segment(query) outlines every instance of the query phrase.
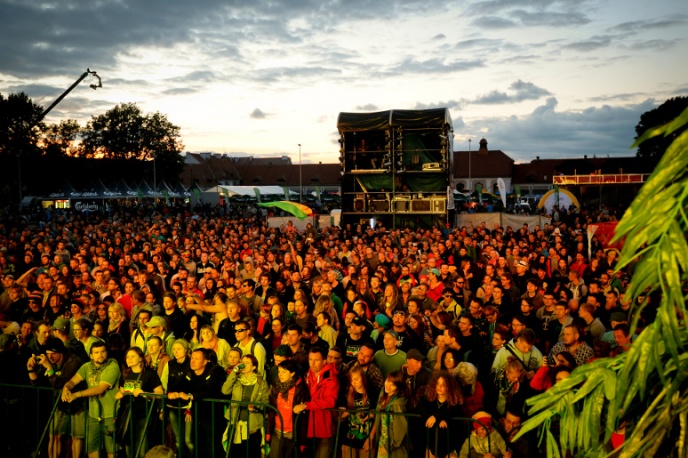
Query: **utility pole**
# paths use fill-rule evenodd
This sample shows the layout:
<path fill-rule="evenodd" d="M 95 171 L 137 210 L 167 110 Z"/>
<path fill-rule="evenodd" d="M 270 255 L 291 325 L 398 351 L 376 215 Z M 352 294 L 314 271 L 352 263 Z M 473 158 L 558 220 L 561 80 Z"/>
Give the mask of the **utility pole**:
<path fill-rule="evenodd" d="M 301 150 L 301 146 L 303 146 L 299 143 L 298 145 L 299 149 L 299 186 L 300 190 L 299 195 L 299 202 L 302 203 L 303 201 L 303 194 L 302 173 L 302 167 Z"/>

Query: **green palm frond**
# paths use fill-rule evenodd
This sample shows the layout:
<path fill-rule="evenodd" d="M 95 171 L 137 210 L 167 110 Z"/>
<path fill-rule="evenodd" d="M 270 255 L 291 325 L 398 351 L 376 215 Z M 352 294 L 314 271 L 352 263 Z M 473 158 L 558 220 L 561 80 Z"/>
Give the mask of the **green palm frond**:
<path fill-rule="evenodd" d="M 569 377 L 546 392 L 529 400 L 531 418 L 525 424 L 519 436 L 539 427 L 549 457 L 566 456 L 609 456 L 604 447 L 620 424 L 626 423 L 626 440 L 619 456 L 623 457 L 687 455 L 688 409 L 688 332 L 686 307 L 688 275 L 688 245 L 686 237 L 688 226 L 688 130 L 675 138 L 619 223 L 613 241 L 625 239 L 617 270 L 633 266 L 633 276 L 626 292 L 627 298 L 635 305 L 640 295 L 647 299 L 634 307 L 634 329 L 651 293 L 658 292 L 661 299 L 658 305 L 656 319 L 641 332 L 628 352 L 613 358 L 599 359 L 578 368 Z M 635 144 L 658 135 L 668 136 L 688 123 L 688 108 L 676 119 L 665 125 L 646 131 Z M 551 422 L 558 422 L 560 432 L 558 442 L 550 430 Z"/>

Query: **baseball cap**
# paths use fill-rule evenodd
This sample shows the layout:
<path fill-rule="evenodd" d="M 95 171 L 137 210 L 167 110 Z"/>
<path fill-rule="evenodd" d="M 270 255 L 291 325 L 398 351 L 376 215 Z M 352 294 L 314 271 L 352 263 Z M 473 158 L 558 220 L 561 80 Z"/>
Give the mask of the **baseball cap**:
<path fill-rule="evenodd" d="M 49 351 L 57 353 L 65 353 L 65 348 L 64 344 L 60 338 L 54 337 L 48 337 L 45 347 L 46 351 Z"/>
<path fill-rule="evenodd" d="M 150 328 L 162 326 L 162 327 L 166 327 L 166 320 L 163 318 L 159 316 L 154 316 L 146 323 L 146 327 Z"/>
<path fill-rule="evenodd" d="M 376 314 L 375 321 L 376 323 L 383 328 L 387 328 L 390 324 L 390 319 L 385 315 L 381 313 L 377 315 Z"/>
<path fill-rule="evenodd" d="M 441 275 L 439 269 L 435 268 L 432 269 L 428 270 L 428 272 L 433 274 L 437 276 Z"/>
<path fill-rule="evenodd" d="M 52 328 L 54 330 L 60 330 L 66 332 L 68 332 L 70 328 L 70 322 L 68 319 L 64 318 L 59 318 L 54 321 Z"/>
<path fill-rule="evenodd" d="M 384 332 L 392 337 L 397 340 L 399 340 L 399 336 L 397 332 L 393 330 L 388 330 Z"/>
<path fill-rule="evenodd" d="M 365 326 L 366 324 L 366 320 L 361 317 L 357 316 L 354 319 L 353 317 L 352 324 L 353 324 L 357 326 Z"/>
<path fill-rule="evenodd" d="M 517 264 L 517 266 L 522 266 L 520 267 L 528 268 L 528 263 L 524 260 L 520 260 Z"/>

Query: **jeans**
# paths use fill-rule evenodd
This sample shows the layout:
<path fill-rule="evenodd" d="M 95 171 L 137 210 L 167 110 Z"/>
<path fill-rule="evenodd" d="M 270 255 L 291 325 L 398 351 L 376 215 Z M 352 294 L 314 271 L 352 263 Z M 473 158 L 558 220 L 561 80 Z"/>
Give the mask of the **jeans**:
<path fill-rule="evenodd" d="M 173 408 L 168 408 L 169 416 L 169 420 L 175 439 L 175 444 L 177 452 L 180 453 L 179 457 L 186 456 L 193 456 L 194 452 L 193 433 L 193 428 L 194 422 L 186 422 L 185 419 L 184 411 Z M 182 441 L 180 430 L 181 428 L 184 432 L 184 441 L 186 450 L 182 446 Z M 188 455 L 184 452 L 188 451 Z"/>

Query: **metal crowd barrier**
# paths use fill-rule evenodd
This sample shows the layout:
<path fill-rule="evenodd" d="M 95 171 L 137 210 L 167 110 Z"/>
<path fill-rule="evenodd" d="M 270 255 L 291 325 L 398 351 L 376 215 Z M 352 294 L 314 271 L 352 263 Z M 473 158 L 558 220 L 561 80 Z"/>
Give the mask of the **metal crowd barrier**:
<path fill-rule="evenodd" d="M 263 411 L 263 437 L 260 450 L 250 450 L 246 446 L 246 457 L 268 456 L 269 444 L 265 438 L 269 411 L 273 411 L 282 420 L 280 412 L 273 405 L 220 399 L 207 399 L 193 403 L 192 439 L 193 451 L 188 452 L 184 438 L 185 424 L 182 405 L 187 402 L 178 400 L 177 430 L 182 437 L 175 442 L 170 426 L 166 395 L 144 394 L 138 396 L 146 399 L 146 412 L 139 440 L 136 444 L 137 423 L 142 419 L 131 416 L 126 438 L 121 441 L 116 456 L 143 457 L 149 448 L 158 444 L 166 444 L 177 449 L 177 458 L 238 457 L 236 453 L 232 453 L 232 440 L 235 424 L 229 425 L 224 416 L 226 409 L 233 405 L 241 407 L 253 406 Z M 57 407 L 61 393 L 46 387 L 0 384 L 0 424 L 6 426 L 0 428 L 0 456 L 16 457 L 47 456 L 48 437 L 52 435 L 50 429 L 50 420 Z M 333 457 L 337 457 L 345 439 L 347 420 L 341 417 L 343 412 L 354 414 L 366 413 L 373 416 L 368 420 L 375 422 L 378 416 L 388 415 L 405 417 L 409 426 L 423 427 L 425 434 L 418 434 L 416 429 L 409 427 L 404 441 L 409 456 L 423 456 L 431 435 L 420 414 L 337 408 L 327 410 L 332 414 L 335 427 L 333 439 Z M 470 424 L 481 422 L 469 418 L 458 417 L 450 419 L 458 429 L 446 429 L 446 451 L 459 453 L 465 439 L 470 442 Z M 294 416 L 294 457 L 305 456 L 315 456 L 316 442 L 308 438 L 301 438 L 296 427 L 302 415 L 308 415 L 309 410 Z M 380 443 L 368 437 L 369 456 L 376 456 Z M 229 441 L 225 450 L 223 446 L 222 436 L 227 429 Z M 437 456 L 439 438 L 429 449 Z M 133 396 L 125 396 L 120 402 L 133 402 Z M 355 452 L 351 448 L 349 454 L 340 458 L 352 458 Z M 85 436 L 88 437 L 88 427 L 84 424 Z M 82 456 L 86 456 L 85 439 Z M 88 418 L 87 410 L 83 419 L 87 423 Z M 199 418 L 199 411 L 204 412 L 204 418 Z M 307 445 L 303 451 L 299 444 Z M 129 454 L 123 451 L 127 445 Z"/>

